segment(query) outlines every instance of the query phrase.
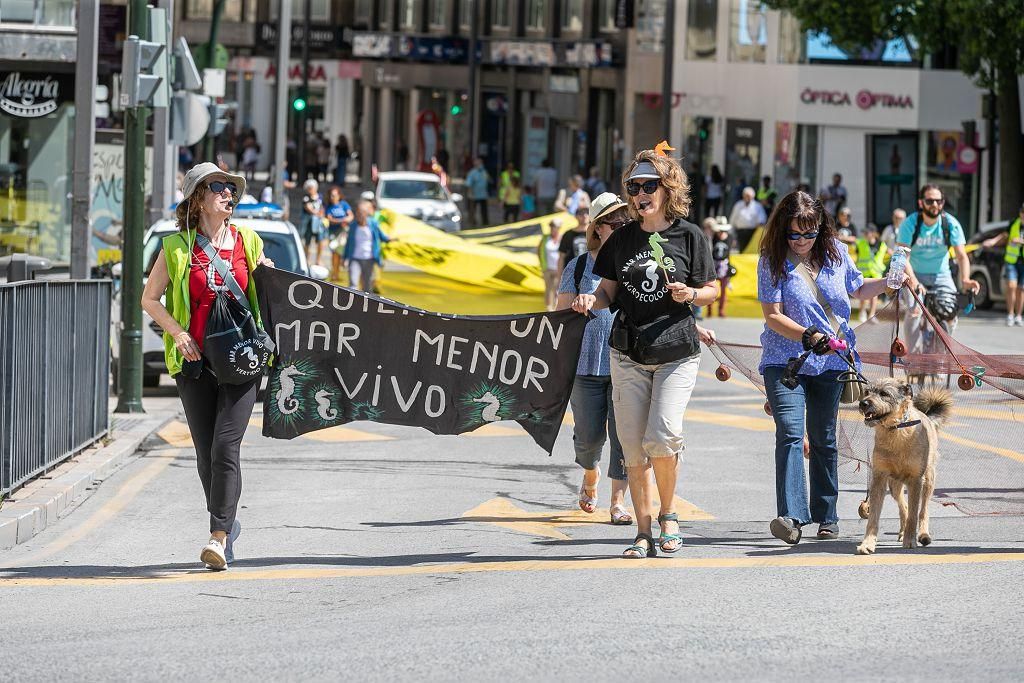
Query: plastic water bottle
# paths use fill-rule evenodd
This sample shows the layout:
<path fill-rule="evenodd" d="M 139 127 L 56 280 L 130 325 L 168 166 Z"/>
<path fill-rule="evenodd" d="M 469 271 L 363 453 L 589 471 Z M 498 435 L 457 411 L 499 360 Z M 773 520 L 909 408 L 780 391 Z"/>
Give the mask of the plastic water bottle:
<path fill-rule="evenodd" d="M 908 257 L 907 250 L 903 247 L 897 247 L 892 255 L 886 281 L 886 285 L 889 289 L 896 290 L 900 289 L 905 279 L 904 271 L 906 266 Z"/>

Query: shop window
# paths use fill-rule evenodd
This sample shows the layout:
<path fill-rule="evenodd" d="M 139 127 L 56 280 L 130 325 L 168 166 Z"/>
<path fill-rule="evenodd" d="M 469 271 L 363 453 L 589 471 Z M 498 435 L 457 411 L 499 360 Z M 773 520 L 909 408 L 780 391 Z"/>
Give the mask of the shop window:
<path fill-rule="evenodd" d="M 330 12 L 330 0 L 311 0 L 310 14 L 311 22 L 316 23 L 329 23 L 331 19 Z M 304 15 L 305 7 L 305 0 L 290 0 L 293 21 L 301 19 Z M 270 21 L 277 21 L 279 14 L 280 2 L 271 2 L 270 7 Z M 226 2 L 225 7 L 225 18 L 227 18 L 227 12 L 230 7 L 243 4 L 239 2 Z M 213 0 L 188 0 L 192 2 L 198 2 L 212 6 Z M 250 4 L 255 5 L 255 0 L 251 0 Z"/>
<path fill-rule="evenodd" d="M 546 28 L 549 9 L 549 0 L 528 0 L 525 26 L 528 31 L 543 32 Z"/>
<path fill-rule="evenodd" d="M 45 116 L 23 117 L 0 113 L 0 256 L 12 253 L 29 253 L 66 263 L 70 258 L 70 229 L 69 200 L 72 154 L 74 104 L 65 101 Z M 70 79 L 60 87 L 64 97 L 68 96 L 64 88 L 72 89 Z M 23 72 L 19 75 L 25 80 L 40 76 Z"/>
<path fill-rule="evenodd" d="M 432 27 L 448 27 L 448 0 L 433 0 L 431 4 L 430 15 L 430 20 L 429 22 Z"/>
<path fill-rule="evenodd" d="M 749 186 L 756 188 L 759 184 L 759 173 L 761 157 L 762 121 L 729 119 L 726 124 L 726 159 L 725 178 L 730 194 L 724 206 L 731 207 L 731 202 L 739 199 L 743 188 Z"/>
<path fill-rule="evenodd" d="M 780 17 L 778 63 L 794 64 L 805 63 L 807 59 L 806 42 L 806 37 L 798 19 L 788 12 L 783 12 Z"/>
<path fill-rule="evenodd" d="M 716 57 L 718 0 L 690 0 L 688 5 L 687 28 L 687 59 L 713 61 Z"/>
<path fill-rule="evenodd" d="M 561 13 L 561 27 L 563 31 L 578 33 L 582 32 L 583 28 L 583 0 L 562 0 Z"/>
<path fill-rule="evenodd" d="M 618 0 L 600 0 L 598 6 L 598 14 L 596 19 L 596 23 L 600 31 L 613 31 L 617 30 L 616 21 L 616 16 Z"/>
<path fill-rule="evenodd" d="M 733 62 L 745 62 L 764 63 L 767 43 L 767 21 L 765 5 L 755 0 L 731 0 L 730 21 L 729 60 Z"/>

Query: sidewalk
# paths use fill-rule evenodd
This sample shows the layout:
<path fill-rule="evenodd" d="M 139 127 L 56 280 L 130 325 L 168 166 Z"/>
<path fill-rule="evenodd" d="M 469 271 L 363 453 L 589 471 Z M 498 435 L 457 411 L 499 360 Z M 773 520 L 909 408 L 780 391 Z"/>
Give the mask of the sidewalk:
<path fill-rule="evenodd" d="M 147 439 L 179 414 L 180 402 L 158 400 L 146 400 L 147 413 L 127 415 L 112 414 L 108 436 L 64 462 L 51 471 L 26 484 L 0 503 L 0 551 L 29 540 L 86 500 L 100 483 L 132 458 Z M 113 396 L 110 403 L 111 408 L 117 403 Z"/>

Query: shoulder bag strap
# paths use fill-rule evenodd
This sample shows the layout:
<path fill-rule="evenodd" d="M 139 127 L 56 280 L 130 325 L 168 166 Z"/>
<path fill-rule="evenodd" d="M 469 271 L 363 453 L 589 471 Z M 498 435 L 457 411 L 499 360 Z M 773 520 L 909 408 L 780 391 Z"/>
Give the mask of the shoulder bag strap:
<path fill-rule="evenodd" d="M 578 257 L 574 269 L 574 282 L 575 288 L 578 294 L 581 293 L 581 286 L 587 263 L 587 255 L 586 253 Z"/>
<path fill-rule="evenodd" d="M 817 301 L 824 311 L 827 319 L 833 331 L 837 334 L 838 338 L 843 339 L 844 335 L 831 307 L 825 299 L 815 280 L 805 266 L 799 264 L 794 267 L 798 275 L 802 278 L 816 298 Z"/>
<path fill-rule="evenodd" d="M 222 259 L 217 251 L 206 236 L 201 234 L 197 234 L 196 241 L 210 260 L 211 263 L 233 295 L 244 308 L 251 311 L 247 297 L 234 277 L 229 265 Z M 236 239 L 241 239 L 240 235 L 236 235 Z"/>

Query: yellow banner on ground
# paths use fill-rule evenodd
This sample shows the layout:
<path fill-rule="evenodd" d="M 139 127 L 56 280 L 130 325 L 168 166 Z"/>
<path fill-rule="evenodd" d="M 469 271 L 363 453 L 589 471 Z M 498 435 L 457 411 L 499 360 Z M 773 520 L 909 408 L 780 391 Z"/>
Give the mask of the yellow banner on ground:
<path fill-rule="evenodd" d="M 394 240 L 384 245 L 384 258 L 433 275 L 461 282 L 512 292 L 543 293 L 544 285 L 537 253 L 541 233 L 537 232 L 529 249 L 511 250 L 503 246 L 492 246 L 488 240 L 500 241 L 501 229 L 522 227 L 519 223 L 487 229 L 494 232 L 484 241 L 477 239 L 466 239 L 458 234 L 449 234 L 410 217 L 392 213 L 389 217 L 385 229 Z M 526 235 L 520 234 L 516 239 L 526 240 Z M 538 224 L 536 220 L 520 222 Z"/>
<path fill-rule="evenodd" d="M 578 224 L 575 218 L 563 212 L 523 220 L 513 223 L 483 228 L 465 229 L 458 233 L 459 237 L 477 244 L 484 244 L 516 252 L 529 252 L 536 253 L 542 238 L 550 233 L 550 221 L 557 218 L 562 220 L 561 228 L 562 232 L 576 228 Z"/>

